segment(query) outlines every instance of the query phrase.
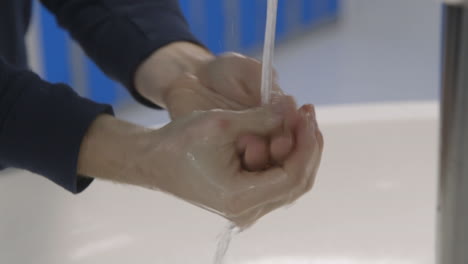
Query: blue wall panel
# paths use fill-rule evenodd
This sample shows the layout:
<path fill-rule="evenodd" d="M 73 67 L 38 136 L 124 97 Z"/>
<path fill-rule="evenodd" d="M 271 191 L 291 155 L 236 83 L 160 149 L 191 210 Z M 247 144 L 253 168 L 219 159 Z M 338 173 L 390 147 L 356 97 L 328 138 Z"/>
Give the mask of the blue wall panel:
<path fill-rule="evenodd" d="M 225 40 L 224 36 L 225 30 L 226 25 L 225 24 L 224 8 L 223 1 L 219 0 L 205 0 L 204 4 L 205 16 L 204 16 L 206 32 L 206 37 L 203 42 L 209 47 L 211 51 L 217 54 L 224 51 L 225 44 Z"/>
<path fill-rule="evenodd" d="M 179 0 L 179 3 L 182 11 L 185 15 L 186 19 L 188 20 L 192 19 L 190 12 L 191 8 L 191 0 Z"/>
<path fill-rule="evenodd" d="M 276 40 L 280 41 L 285 38 L 287 33 L 288 33 L 288 26 L 287 12 L 288 0 L 278 0 L 278 8 L 277 21 Z"/>
<path fill-rule="evenodd" d="M 116 83 L 105 76 L 96 65 L 91 60 L 87 59 L 86 64 L 87 71 L 86 72 L 88 80 L 88 90 L 89 92 L 88 97 L 95 101 L 103 103 L 111 103 L 117 101 L 117 83 Z"/>
<path fill-rule="evenodd" d="M 41 17 L 43 49 L 43 58 L 45 58 L 44 65 L 43 65 L 45 77 L 49 82 L 60 82 L 70 84 L 71 80 L 69 55 L 68 48 L 68 36 L 64 31 L 57 27 L 54 16 L 49 13 L 45 8 L 41 8 Z"/>
<path fill-rule="evenodd" d="M 300 15 L 300 19 L 303 25 L 308 25 L 318 20 L 318 14 L 316 6 L 313 1 L 307 0 L 302 0 L 302 10 Z"/>
<path fill-rule="evenodd" d="M 327 5 L 326 14 L 329 15 L 337 15 L 339 11 L 340 7 L 340 1 L 338 0 L 327 0 Z"/>
<path fill-rule="evenodd" d="M 258 20 L 256 15 L 257 13 L 258 0 L 239 0 L 240 10 L 244 10 L 239 15 L 240 30 L 241 34 L 240 39 L 240 46 L 246 49 L 253 47 L 258 41 L 257 27 L 256 26 Z"/>

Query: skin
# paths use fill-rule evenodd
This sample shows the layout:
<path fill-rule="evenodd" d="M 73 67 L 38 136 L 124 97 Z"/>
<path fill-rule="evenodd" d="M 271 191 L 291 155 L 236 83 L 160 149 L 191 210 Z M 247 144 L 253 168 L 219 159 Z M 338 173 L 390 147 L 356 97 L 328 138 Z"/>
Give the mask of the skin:
<path fill-rule="evenodd" d="M 218 214 L 234 222 L 240 227 L 247 227 L 272 210 L 295 201 L 312 188 L 319 165 L 323 148 L 323 138 L 316 122 L 313 106 L 305 105 L 298 109 L 292 97 L 284 95 L 275 83 L 275 96 L 270 105 L 260 106 L 261 65 L 258 61 L 236 54 L 227 54 L 216 58 L 205 49 L 189 43 L 182 42 L 171 44 L 156 51 L 136 70 L 135 83 L 137 91 L 150 100 L 168 109 L 173 122 L 162 128 L 155 130 L 139 126 L 105 115 L 98 117 L 91 126 L 82 142 L 78 163 L 78 173 L 82 175 L 164 191 L 191 203 Z"/>
<path fill-rule="evenodd" d="M 210 110 L 214 109 L 243 110 L 262 105 L 260 91 L 262 66 L 260 62 L 239 54 L 230 53 L 215 57 L 205 49 L 190 43 L 179 42 L 167 46 L 156 52 L 139 67 L 136 74 L 136 87 L 141 94 L 155 103 L 167 108 L 172 119 L 189 114 L 195 110 Z M 282 162 L 292 149 L 293 141 L 291 130 L 294 124 L 292 122 L 284 127 L 284 131 L 278 132 L 270 142 L 250 134 L 242 135 L 239 139 L 239 151 L 244 153 L 244 166 L 250 170 L 259 170 L 269 165 Z M 273 90 L 277 98 L 284 94 L 275 81 Z"/>

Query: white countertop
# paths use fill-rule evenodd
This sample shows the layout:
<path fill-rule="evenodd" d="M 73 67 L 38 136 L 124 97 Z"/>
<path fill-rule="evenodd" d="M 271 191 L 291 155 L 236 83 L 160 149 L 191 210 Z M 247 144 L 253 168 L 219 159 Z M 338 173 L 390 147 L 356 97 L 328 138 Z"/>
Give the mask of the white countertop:
<path fill-rule="evenodd" d="M 251 229 L 235 237 L 228 255 L 228 263 L 253 264 L 434 264 L 434 247 L 438 136 L 437 107 L 435 102 L 327 107 L 318 109 L 318 115 L 326 141 L 323 162 L 315 189 L 290 208 L 280 210 L 266 217 Z M 138 188 L 97 181 L 81 195 L 73 196 L 40 177 L 23 172 L 10 171 L 0 176 L 0 263 L 66 264 L 71 263 L 154 263 L 175 264 L 212 263 L 217 237 L 225 224 L 224 220 L 166 195 Z"/>

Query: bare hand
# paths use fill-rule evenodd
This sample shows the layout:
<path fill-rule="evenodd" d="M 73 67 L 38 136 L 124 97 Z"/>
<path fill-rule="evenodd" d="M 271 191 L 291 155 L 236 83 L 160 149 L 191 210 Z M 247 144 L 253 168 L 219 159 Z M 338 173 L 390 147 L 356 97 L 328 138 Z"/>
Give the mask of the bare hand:
<path fill-rule="evenodd" d="M 183 118 L 177 119 L 161 129 L 148 134 L 145 150 L 137 156 L 138 163 L 135 170 L 141 172 L 140 181 L 133 184 L 159 189 L 220 215 L 234 222 L 240 227 L 247 227 L 264 215 L 279 207 L 293 202 L 312 188 L 320 161 L 323 145 L 323 140 L 316 123 L 313 107 L 304 105 L 297 113 L 299 119 L 294 130 L 298 143 L 282 166 L 274 166 L 259 172 L 251 172 L 242 168 L 242 160 L 238 157 L 237 138 L 247 132 L 261 137 L 269 138 L 281 129 L 285 119 L 284 112 L 276 105 L 238 112 L 216 110 L 195 112 Z"/>

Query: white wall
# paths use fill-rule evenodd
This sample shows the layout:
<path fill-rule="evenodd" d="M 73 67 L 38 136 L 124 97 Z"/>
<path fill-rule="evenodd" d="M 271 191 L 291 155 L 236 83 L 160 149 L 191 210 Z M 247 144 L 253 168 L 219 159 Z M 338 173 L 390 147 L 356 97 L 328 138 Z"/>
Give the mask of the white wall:
<path fill-rule="evenodd" d="M 287 91 L 295 95 L 301 103 L 310 102 L 318 104 L 333 104 L 387 101 L 436 99 L 438 98 L 441 14 L 441 6 L 436 1 L 420 0 L 344 0 L 343 16 L 339 24 L 311 34 L 279 48 L 277 55 L 277 67 L 280 74 L 282 87 Z"/>

